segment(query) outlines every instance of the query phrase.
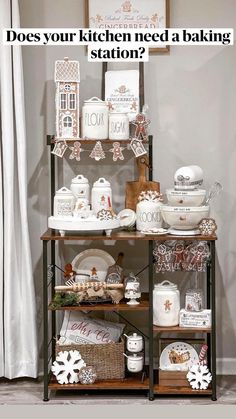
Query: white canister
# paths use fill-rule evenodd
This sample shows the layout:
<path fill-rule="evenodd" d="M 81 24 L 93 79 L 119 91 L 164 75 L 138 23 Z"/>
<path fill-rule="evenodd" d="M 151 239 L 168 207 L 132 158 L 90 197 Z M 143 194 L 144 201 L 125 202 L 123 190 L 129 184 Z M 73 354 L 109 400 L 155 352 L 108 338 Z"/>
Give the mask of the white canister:
<path fill-rule="evenodd" d="M 57 191 L 54 197 L 54 215 L 55 217 L 68 216 L 72 216 L 75 204 L 75 199 L 74 195 L 71 190 L 65 187 L 62 187 L 61 189 Z"/>
<path fill-rule="evenodd" d="M 132 335 L 128 335 L 124 334 L 124 335 L 127 339 L 126 343 L 126 347 L 129 352 L 137 353 L 142 351 L 143 349 L 143 340 L 142 336 L 137 334 L 138 333 L 133 333 Z"/>
<path fill-rule="evenodd" d="M 84 102 L 84 105 L 82 109 L 82 127 L 83 137 L 90 139 L 108 139 L 108 117 L 109 113 L 107 104 L 103 101 L 96 97 L 94 97 Z"/>
<path fill-rule="evenodd" d="M 142 371 L 143 367 L 144 359 L 143 355 L 134 354 L 127 356 L 125 353 L 124 355 L 127 359 L 127 367 L 128 371 L 135 373 Z"/>
<path fill-rule="evenodd" d="M 97 214 L 100 210 L 105 209 L 109 209 L 112 204 L 112 192 L 110 184 L 111 183 L 104 178 L 100 178 L 95 182 L 94 182 L 91 195 L 91 199 L 92 209 L 95 214 Z"/>
<path fill-rule="evenodd" d="M 72 180 L 70 188 L 76 198 L 80 198 L 85 199 L 89 202 L 90 198 L 90 188 L 89 184 L 88 179 L 83 176 L 84 175 L 79 174 L 74 178 Z"/>
<path fill-rule="evenodd" d="M 137 216 L 136 225 L 136 229 L 139 231 L 146 231 L 155 228 L 161 228 L 162 226 L 162 217 L 160 208 L 164 204 L 160 201 L 156 202 L 143 200 L 138 203 L 136 207 L 136 218 Z"/>
<path fill-rule="evenodd" d="M 129 119 L 128 114 L 124 113 L 113 112 L 109 114 L 109 139 L 114 140 L 124 140 L 129 139 Z"/>
<path fill-rule="evenodd" d="M 179 324 L 180 300 L 180 294 L 178 289 L 176 285 L 166 280 L 161 283 L 154 286 L 153 297 L 153 321 L 154 325 L 165 327 L 176 326 Z"/>

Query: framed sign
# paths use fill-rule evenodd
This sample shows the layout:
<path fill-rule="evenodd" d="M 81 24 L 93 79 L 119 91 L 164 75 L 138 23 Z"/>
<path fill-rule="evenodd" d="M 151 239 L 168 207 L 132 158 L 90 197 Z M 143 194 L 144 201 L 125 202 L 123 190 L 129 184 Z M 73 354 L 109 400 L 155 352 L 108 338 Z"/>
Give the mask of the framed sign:
<path fill-rule="evenodd" d="M 110 1 L 98 0 L 85 0 L 85 19 L 86 27 L 92 28 L 111 29 L 117 29 L 124 28 L 122 29 L 157 28 L 164 28 L 169 27 L 169 0 L 114 0 Z M 169 46 L 162 46 L 164 47 L 152 48 L 149 50 L 152 52 L 165 52 L 169 50 Z"/>

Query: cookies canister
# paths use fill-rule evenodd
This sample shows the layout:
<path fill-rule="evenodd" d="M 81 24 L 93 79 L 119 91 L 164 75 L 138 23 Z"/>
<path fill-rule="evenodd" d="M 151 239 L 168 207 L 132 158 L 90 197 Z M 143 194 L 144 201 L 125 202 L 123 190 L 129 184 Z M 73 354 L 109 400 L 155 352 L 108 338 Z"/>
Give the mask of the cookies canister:
<path fill-rule="evenodd" d="M 153 294 L 153 324 L 159 326 L 165 327 L 176 326 L 179 324 L 180 300 L 180 293 L 178 289 L 176 284 L 172 283 L 168 280 L 164 280 L 161 284 L 155 284 Z"/>

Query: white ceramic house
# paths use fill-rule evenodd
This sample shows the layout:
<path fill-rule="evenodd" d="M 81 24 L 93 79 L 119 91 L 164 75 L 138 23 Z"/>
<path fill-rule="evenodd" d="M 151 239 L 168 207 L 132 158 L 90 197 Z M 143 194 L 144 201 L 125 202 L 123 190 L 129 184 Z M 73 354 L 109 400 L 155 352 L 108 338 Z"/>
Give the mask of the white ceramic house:
<path fill-rule="evenodd" d="M 65 59 L 56 61 L 55 66 L 56 99 L 56 139 L 70 139 L 79 138 L 79 88 L 80 78 L 79 61 L 71 61 L 66 58 Z"/>

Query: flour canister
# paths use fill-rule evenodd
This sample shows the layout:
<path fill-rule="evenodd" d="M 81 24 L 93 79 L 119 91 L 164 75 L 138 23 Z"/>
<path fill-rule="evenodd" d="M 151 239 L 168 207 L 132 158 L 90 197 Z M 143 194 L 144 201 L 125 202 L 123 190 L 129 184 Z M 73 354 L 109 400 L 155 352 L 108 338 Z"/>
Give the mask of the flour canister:
<path fill-rule="evenodd" d="M 108 118 L 109 114 L 108 107 L 105 102 L 96 97 L 94 97 L 84 102 L 84 105 L 82 109 L 82 125 L 83 137 L 87 137 L 89 139 L 108 139 Z"/>
<path fill-rule="evenodd" d="M 129 138 L 129 119 L 128 114 L 124 113 L 119 113 L 113 112 L 109 114 L 109 139 L 114 140 L 125 140 Z"/>
<path fill-rule="evenodd" d="M 176 285 L 166 280 L 161 283 L 154 286 L 153 297 L 153 321 L 154 325 L 166 327 L 175 326 L 179 325 L 180 300 L 180 294 L 178 289 Z"/>
<path fill-rule="evenodd" d="M 79 174 L 74 178 L 72 180 L 70 188 L 76 198 L 80 198 L 87 199 L 88 203 L 90 200 L 90 188 L 89 184 L 88 179 L 83 176 L 84 175 Z"/>
<path fill-rule="evenodd" d="M 96 215 L 100 210 L 105 209 L 109 209 L 112 205 L 112 192 L 110 184 L 111 183 L 104 178 L 99 178 L 93 185 L 91 196 L 91 199 L 92 209 Z"/>
<path fill-rule="evenodd" d="M 136 207 L 136 229 L 139 231 L 146 231 L 155 228 L 161 228 L 162 226 L 162 217 L 160 208 L 164 204 L 160 201 L 156 202 L 143 200 L 138 203 Z"/>
<path fill-rule="evenodd" d="M 61 189 L 57 191 L 54 197 L 54 215 L 55 217 L 66 216 L 71 216 L 74 209 L 75 203 L 75 199 L 74 195 L 71 190 L 65 187 L 62 187 Z"/>

